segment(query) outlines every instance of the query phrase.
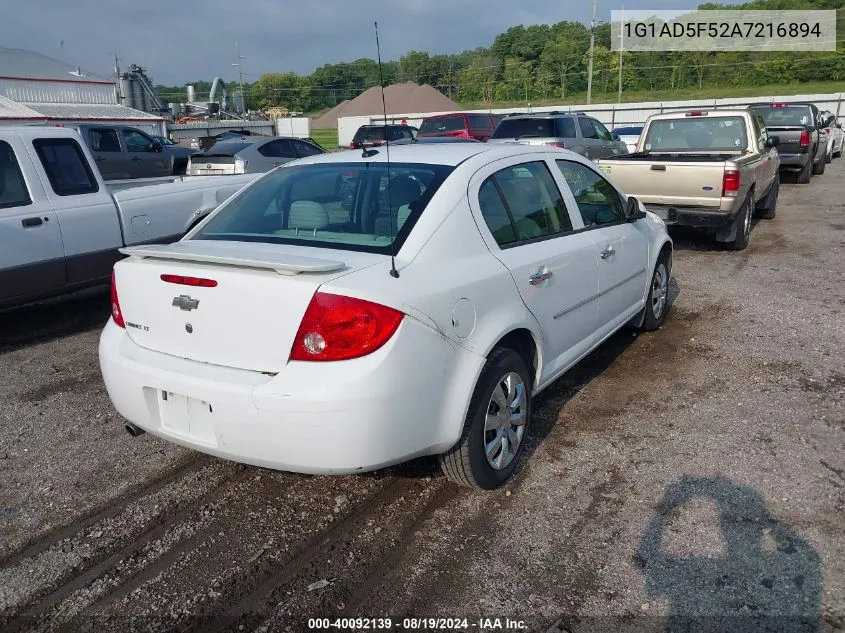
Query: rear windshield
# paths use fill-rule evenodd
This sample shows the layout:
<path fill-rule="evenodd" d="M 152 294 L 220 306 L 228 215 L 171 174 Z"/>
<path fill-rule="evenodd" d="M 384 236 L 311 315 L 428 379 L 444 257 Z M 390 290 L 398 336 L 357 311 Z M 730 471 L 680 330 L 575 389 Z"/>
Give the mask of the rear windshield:
<path fill-rule="evenodd" d="M 641 134 L 643 127 L 621 127 L 619 128 L 615 128 L 613 131 L 619 135 L 637 135 Z"/>
<path fill-rule="evenodd" d="M 453 116 L 447 116 L 423 120 L 419 129 L 419 134 L 443 134 L 447 132 L 458 131 L 463 130 L 467 128 L 466 121 L 462 115 L 457 115 Z"/>
<path fill-rule="evenodd" d="M 320 163 L 280 168 L 261 178 L 210 219 L 193 239 L 245 241 L 288 244 L 389 254 L 394 240 L 399 248 L 434 194 L 454 168 L 450 166 L 412 163 L 391 163 L 389 167 L 381 163 Z"/>
<path fill-rule="evenodd" d="M 787 106 L 783 107 L 761 106 L 757 106 L 752 108 L 756 113 L 761 115 L 767 127 L 788 126 L 808 126 L 813 125 L 812 112 L 810 106 Z"/>
<path fill-rule="evenodd" d="M 742 117 L 691 117 L 682 119 L 656 120 L 649 126 L 644 146 L 646 151 L 683 151 L 687 150 L 700 151 L 731 151 L 744 150 L 747 146 L 745 124 Z"/>
<path fill-rule="evenodd" d="M 490 138 L 545 138 L 552 137 L 575 138 L 576 134 L 574 121 L 570 117 L 556 118 L 545 118 L 532 117 L 528 118 L 506 118 L 500 122 Z"/>
<path fill-rule="evenodd" d="M 375 127 L 363 127 L 359 128 L 355 135 L 353 140 L 357 142 L 376 140 L 385 140 L 385 132 L 386 130 L 384 126 L 377 126 Z"/>

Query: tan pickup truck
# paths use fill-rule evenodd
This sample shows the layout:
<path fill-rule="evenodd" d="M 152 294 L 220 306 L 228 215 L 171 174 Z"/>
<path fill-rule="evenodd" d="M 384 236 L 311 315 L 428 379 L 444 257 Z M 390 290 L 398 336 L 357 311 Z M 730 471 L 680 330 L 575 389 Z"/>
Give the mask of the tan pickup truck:
<path fill-rule="evenodd" d="M 768 135 L 761 117 L 748 108 L 718 110 L 677 112 L 651 116 L 646 122 L 634 153 L 594 161 L 625 192 L 638 198 L 648 209 L 662 218 L 667 225 L 683 225 L 707 230 L 715 234 L 716 240 L 735 250 L 744 249 L 748 243 L 753 215 L 772 219 L 776 211 L 779 183 L 778 137 Z"/>

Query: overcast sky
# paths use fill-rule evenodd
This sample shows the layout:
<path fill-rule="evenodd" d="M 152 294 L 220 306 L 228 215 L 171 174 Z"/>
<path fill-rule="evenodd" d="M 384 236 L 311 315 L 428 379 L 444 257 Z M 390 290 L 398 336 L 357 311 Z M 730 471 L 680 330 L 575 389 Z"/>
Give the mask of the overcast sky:
<path fill-rule="evenodd" d="M 590 0 L 115 0 L 0 0 L 3 7 L 0 22 L 0 46 L 33 50 L 65 61 L 106 77 L 113 73 L 112 53 L 118 53 L 124 67 L 134 63 L 146 68 L 155 83 L 178 85 L 219 76 L 226 82 L 237 78 L 235 42 L 239 41 L 246 81 L 253 81 L 266 72 L 310 73 L 320 65 L 376 56 L 373 23 L 378 19 L 383 60 L 395 60 L 412 49 L 434 53 L 453 53 L 491 44 L 495 35 L 511 26 L 558 22 L 564 20 L 590 21 Z M 628 0 L 626 9 L 685 9 L 697 7 L 699 0 Z M 622 9 L 623 0 L 597 0 L 597 17 L 608 22 L 611 9 Z"/>

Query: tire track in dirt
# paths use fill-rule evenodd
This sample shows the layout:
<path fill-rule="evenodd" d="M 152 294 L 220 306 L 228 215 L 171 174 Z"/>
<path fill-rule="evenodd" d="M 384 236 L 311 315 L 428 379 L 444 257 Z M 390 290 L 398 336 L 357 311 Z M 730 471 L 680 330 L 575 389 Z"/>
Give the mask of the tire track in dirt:
<path fill-rule="evenodd" d="M 166 533 L 221 496 L 230 488 L 243 480 L 252 473 L 246 469 L 242 469 L 234 475 L 223 479 L 201 496 L 172 513 L 166 515 L 163 520 L 159 517 L 154 518 L 141 533 L 134 536 L 130 542 L 116 549 L 109 548 L 99 552 L 97 557 L 86 561 L 87 565 L 83 569 L 71 568 L 59 576 L 51 586 L 45 587 L 25 604 L 19 607 L 5 630 L 13 631 L 34 620 L 42 617 L 75 592 L 89 585 L 116 567 L 118 563 L 136 554 L 149 544 L 163 537 Z M 190 466 L 211 460 L 199 458 L 190 461 L 175 471 L 181 474 L 192 471 Z M 67 529 L 61 531 L 66 537 L 73 536 L 99 521 L 87 522 L 79 531 L 67 535 Z M 119 514 L 129 504 L 125 504 L 108 516 Z M 146 486 L 144 493 L 137 495 L 139 499 L 150 492 L 150 486 Z M 168 478 L 168 482 L 176 478 L 172 472 Z"/>
<path fill-rule="evenodd" d="M 212 458 L 198 453 L 191 453 L 153 479 L 136 486 L 113 499 L 107 500 L 72 522 L 52 529 L 45 533 L 35 537 L 20 547 L 0 557 L 0 568 L 12 567 L 27 559 L 37 556 L 60 542 L 81 532 L 100 522 L 120 514 L 128 506 L 142 498 L 158 491 L 175 481 L 202 468 L 212 462 Z"/>

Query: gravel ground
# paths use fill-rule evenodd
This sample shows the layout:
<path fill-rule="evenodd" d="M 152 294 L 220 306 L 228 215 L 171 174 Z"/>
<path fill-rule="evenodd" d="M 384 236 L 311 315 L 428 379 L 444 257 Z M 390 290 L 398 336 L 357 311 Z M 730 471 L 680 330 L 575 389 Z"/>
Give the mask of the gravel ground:
<path fill-rule="evenodd" d="M 723 252 L 691 234 L 676 234 L 672 313 L 663 329 L 643 336 L 620 332 L 536 400 L 528 459 L 510 487 L 490 494 L 461 489 L 446 482 L 430 459 L 355 478 L 307 477 L 241 466 L 190 452 L 152 437 L 128 438 L 102 387 L 95 356 L 99 331 L 108 316 L 108 297 L 101 291 L 0 315 L 0 629 L 7 631 L 307 631 L 309 617 L 408 617 L 467 617 L 467 630 L 521 629 L 535 631 L 845 631 L 845 319 L 845 180 L 845 161 L 836 161 L 809 185 L 783 185 L 777 219 L 757 221 L 747 251 Z"/>

